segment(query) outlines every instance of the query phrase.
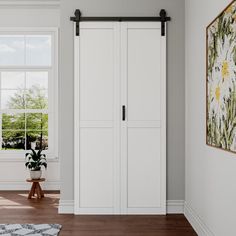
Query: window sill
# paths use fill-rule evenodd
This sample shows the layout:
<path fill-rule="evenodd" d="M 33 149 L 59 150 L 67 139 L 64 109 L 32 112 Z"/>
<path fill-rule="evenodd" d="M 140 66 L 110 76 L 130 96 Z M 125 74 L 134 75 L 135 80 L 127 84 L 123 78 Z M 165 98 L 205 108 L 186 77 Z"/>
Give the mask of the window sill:
<path fill-rule="evenodd" d="M 21 153 L 19 154 L 20 153 L 15 154 L 17 153 L 0 153 L 0 162 L 25 162 L 25 157 L 24 157 L 25 155 Z M 47 154 L 47 161 L 50 162 L 59 162 L 59 158 L 54 155 L 51 154 Z"/>

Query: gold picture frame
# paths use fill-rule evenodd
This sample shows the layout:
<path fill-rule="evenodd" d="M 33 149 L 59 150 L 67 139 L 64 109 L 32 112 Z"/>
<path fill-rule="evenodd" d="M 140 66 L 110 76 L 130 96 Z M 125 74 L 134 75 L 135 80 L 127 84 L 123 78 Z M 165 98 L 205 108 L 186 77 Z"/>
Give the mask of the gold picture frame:
<path fill-rule="evenodd" d="M 236 153 L 236 0 L 234 0 L 207 26 L 206 31 L 206 144 L 210 146 L 231 152 Z"/>

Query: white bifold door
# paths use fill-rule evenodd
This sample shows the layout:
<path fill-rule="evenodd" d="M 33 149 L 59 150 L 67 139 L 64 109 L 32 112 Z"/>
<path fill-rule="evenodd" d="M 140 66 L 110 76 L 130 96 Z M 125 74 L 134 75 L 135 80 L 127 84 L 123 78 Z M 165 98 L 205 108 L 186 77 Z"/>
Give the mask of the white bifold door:
<path fill-rule="evenodd" d="M 75 198 L 75 214 L 166 214 L 166 208 L 166 37 L 161 35 L 161 23 L 157 22 L 80 22 L 80 35 L 75 37 L 75 99 L 74 103 L 75 113 L 75 166 L 74 170 L 75 176 L 74 184 Z"/>

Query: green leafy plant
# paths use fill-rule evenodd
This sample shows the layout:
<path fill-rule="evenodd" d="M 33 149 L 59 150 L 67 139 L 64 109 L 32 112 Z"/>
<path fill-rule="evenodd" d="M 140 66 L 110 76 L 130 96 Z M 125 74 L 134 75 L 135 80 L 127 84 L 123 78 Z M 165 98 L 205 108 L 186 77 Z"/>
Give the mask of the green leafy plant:
<path fill-rule="evenodd" d="M 46 170 L 47 167 L 47 163 L 46 156 L 45 154 L 42 154 L 42 150 L 38 150 L 37 153 L 35 150 L 31 149 L 31 153 L 26 153 L 25 155 L 26 161 L 25 166 L 30 170 L 37 171 L 41 170 L 41 167 L 44 166 Z"/>

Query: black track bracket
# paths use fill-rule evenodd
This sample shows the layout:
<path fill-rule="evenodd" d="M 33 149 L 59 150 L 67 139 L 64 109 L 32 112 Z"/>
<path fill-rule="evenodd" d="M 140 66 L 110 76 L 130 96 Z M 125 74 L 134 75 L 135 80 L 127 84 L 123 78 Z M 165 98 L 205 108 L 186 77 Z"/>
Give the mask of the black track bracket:
<path fill-rule="evenodd" d="M 70 17 L 70 20 L 74 22 L 76 22 L 76 36 L 79 36 L 80 31 L 79 22 L 80 24 L 81 13 L 79 9 L 76 9 L 75 13 L 74 14 L 75 16 L 74 17 Z"/>
<path fill-rule="evenodd" d="M 159 16 L 160 14 L 161 28 L 161 35 L 164 36 L 165 36 L 165 30 L 166 32 L 165 28 L 166 22 L 171 20 L 171 18 L 167 16 L 167 14 L 165 10 L 163 9 L 161 10 Z"/>

